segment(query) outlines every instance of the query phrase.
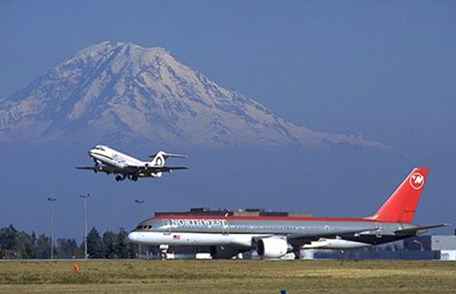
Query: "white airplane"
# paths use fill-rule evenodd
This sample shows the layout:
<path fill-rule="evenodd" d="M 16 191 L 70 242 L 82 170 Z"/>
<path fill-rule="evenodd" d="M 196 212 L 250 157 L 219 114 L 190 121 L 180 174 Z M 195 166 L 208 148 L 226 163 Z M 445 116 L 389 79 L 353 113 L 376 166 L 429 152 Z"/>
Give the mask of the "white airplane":
<path fill-rule="evenodd" d="M 184 166 L 165 166 L 166 159 L 171 157 L 180 158 L 187 158 L 187 155 L 168 153 L 161 151 L 150 156 L 151 161 L 143 161 L 135 158 L 103 145 L 97 145 L 89 151 L 89 156 L 94 160 L 95 164 L 94 166 L 80 166 L 75 168 L 85 170 L 91 170 L 95 172 L 103 172 L 107 174 L 115 174 L 115 181 L 121 181 L 127 179 L 134 181 L 138 181 L 138 178 L 147 177 L 157 178 L 161 177 L 163 172 L 170 172 L 174 170 L 188 169 Z"/>

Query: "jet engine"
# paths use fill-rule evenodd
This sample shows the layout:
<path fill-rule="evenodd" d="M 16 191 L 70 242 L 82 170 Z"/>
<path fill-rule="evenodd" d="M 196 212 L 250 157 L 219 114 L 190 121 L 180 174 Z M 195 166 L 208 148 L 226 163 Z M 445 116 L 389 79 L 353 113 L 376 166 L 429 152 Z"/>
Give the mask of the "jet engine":
<path fill-rule="evenodd" d="M 271 237 L 267 238 L 259 239 L 256 243 L 256 250 L 259 256 L 269 258 L 278 258 L 283 256 L 287 254 L 289 250 L 289 245 L 286 239 L 282 238 L 274 237 Z"/>
<path fill-rule="evenodd" d="M 323 238 L 317 241 L 313 241 L 309 244 L 306 244 L 301 248 L 306 249 L 350 249 L 371 246 L 370 244 L 366 243 L 359 242 L 340 239 L 323 239 Z"/>

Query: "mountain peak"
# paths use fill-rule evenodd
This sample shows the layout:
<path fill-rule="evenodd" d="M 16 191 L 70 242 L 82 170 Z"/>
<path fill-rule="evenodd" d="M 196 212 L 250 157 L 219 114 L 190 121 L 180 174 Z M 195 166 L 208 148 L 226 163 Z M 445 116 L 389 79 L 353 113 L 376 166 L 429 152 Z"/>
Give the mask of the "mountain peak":
<path fill-rule="evenodd" d="M 0 103 L 0 141 L 23 140 L 54 140 L 64 138 L 88 138 L 106 142 L 114 140 L 138 140 L 182 144 L 227 145 L 261 144 L 270 145 L 297 144 L 301 145 L 342 144 L 381 146 L 381 144 L 348 135 L 322 133 L 298 126 L 276 115 L 259 103 L 238 93 L 225 89 L 202 74 L 179 62 L 165 49 L 159 47 L 147 48 L 128 42 L 105 41 L 84 49 L 55 67 L 26 87 Z"/>

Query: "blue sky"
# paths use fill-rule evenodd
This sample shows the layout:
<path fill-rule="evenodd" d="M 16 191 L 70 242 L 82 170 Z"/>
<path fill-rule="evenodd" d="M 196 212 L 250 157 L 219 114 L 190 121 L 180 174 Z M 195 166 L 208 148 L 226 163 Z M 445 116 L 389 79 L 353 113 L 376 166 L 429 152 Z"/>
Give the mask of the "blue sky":
<path fill-rule="evenodd" d="M 454 135 L 456 102 L 455 91 L 456 63 L 456 4 L 452 1 L 192 1 L 16 1 L 2 0 L 0 6 L 0 97 L 6 97 L 80 49 L 105 40 L 129 41 L 147 47 L 157 46 L 166 48 L 182 62 L 201 72 L 225 87 L 236 90 L 263 103 L 275 112 L 294 122 L 319 130 L 362 134 L 366 137 L 393 146 L 394 152 L 405 156 L 414 164 L 428 163 L 446 172 L 439 179 L 452 180 L 448 173 L 456 162 L 456 139 Z M 438 191 L 449 195 L 444 200 L 454 207 L 449 197 L 452 191 L 449 187 Z M 394 184 L 401 180 L 395 176 L 405 174 L 408 167 L 394 175 Z"/>

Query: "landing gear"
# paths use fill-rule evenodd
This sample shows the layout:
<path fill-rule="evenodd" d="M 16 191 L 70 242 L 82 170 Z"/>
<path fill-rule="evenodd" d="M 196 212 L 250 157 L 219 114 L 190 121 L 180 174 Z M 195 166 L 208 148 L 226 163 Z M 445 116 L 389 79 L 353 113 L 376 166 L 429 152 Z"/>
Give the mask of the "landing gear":
<path fill-rule="evenodd" d="M 115 176 L 115 178 L 116 181 L 122 181 L 126 179 L 127 177 L 129 180 L 136 181 L 138 180 L 138 176 L 133 174 L 125 175 L 119 175 L 121 174 Z"/>
<path fill-rule="evenodd" d="M 101 172 L 103 171 L 103 167 L 101 163 L 102 162 L 98 162 L 100 161 L 94 159 L 95 168 L 93 169 L 94 173 L 96 173 L 100 171 Z"/>
<path fill-rule="evenodd" d="M 298 260 L 302 258 L 301 253 L 300 247 L 296 247 L 293 251 L 294 255 L 294 259 Z"/>
<path fill-rule="evenodd" d="M 159 247 L 159 251 L 160 259 L 162 260 L 166 260 L 168 256 L 168 251 L 169 245 L 160 245 Z"/>

